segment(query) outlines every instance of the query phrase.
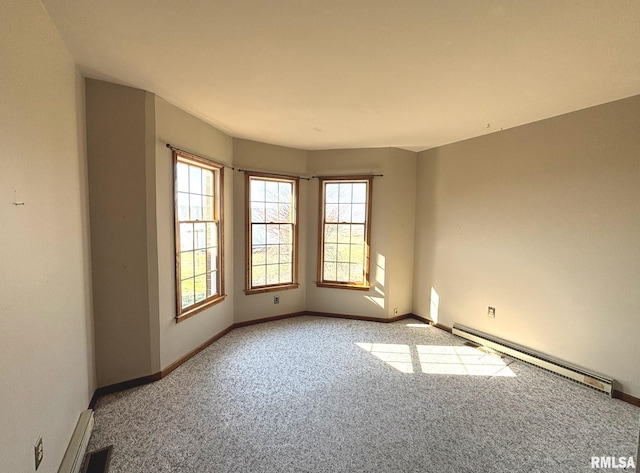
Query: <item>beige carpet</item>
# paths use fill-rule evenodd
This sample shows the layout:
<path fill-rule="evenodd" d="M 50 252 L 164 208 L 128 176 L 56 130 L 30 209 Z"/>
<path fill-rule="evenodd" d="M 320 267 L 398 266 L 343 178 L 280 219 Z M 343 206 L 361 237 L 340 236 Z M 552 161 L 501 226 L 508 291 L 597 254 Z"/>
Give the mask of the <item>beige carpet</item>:
<path fill-rule="evenodd" d="M 640 409 L 521 362 L 480 352 L 444 331 L 409 320 L 389 324 L 313 317 L 302 317 L 236 329 L 165 378 L 153 384 L 101 398 L 95 407 L 96 427 L 88 450 L 114 444 L 111 473 L 160 472 L 502 472 L 592 472 L 591 456 L 630 457 L 636 453 Z"/>

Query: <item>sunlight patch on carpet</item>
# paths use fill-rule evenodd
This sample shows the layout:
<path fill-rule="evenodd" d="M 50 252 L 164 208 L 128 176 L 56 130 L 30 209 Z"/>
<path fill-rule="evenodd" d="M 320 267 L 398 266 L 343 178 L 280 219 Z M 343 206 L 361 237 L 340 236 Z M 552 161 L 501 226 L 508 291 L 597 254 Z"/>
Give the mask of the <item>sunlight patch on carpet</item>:
<path fill-rule="evenodd" d="M 414 345 L 398 344 L 370 343 L 356 343 L 356 345 L 400 372 L 407 373 L 439 374 L 446 375 L 483 376 L 516 377 L 515 374 L 498 354 L 485 353 L 473 347 L 465 346 Z"/>
<path fill-rule="evenodd" d="M 357 343 L 355 344 L 399 371 L 403 373 L 414 373 L 413 366 L 412 357 L 409 346 L 401 344 Z"/>

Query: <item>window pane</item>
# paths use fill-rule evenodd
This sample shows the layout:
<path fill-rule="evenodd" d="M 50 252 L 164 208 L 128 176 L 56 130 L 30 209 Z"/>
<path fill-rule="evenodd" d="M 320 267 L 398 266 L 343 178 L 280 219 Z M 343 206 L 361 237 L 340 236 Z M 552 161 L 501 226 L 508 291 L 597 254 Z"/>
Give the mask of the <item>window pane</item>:
<path fill-rule="evenodd" d="M 363 244 L 364 242 L 364 236 L 365 226 L 363 225 L 351 225 L 351 243 L 354 244 Z"/>
<path fill-rule="evenodd" d="M 350 249 L 351 245 L 347 244 L 338 244 L 337 247 L 337 261 L 340 262 L 350 262 Z"/>
<path fill-rule="evenodd" d="M 292 260 L 292 245 L 280 245 L 280 254 L 279 259 L 281 263 L 285 263 L 293 261 Z"/>
<path fill-rule="evenodd" d="M 253 287 L 266 285 L 266 266 L 252 266 L 252 285 Z"/>
<path fill-rule="evenodd" d="M 193 224 L 187 223 L 180 223 L 180 251 L 188 251 L 194 248 L 193 228 Z"/>
<path fill-rule="evenodd" d="M 202 216 L 202 220 L 214 220 L 214 201 L 213 197 L 204 196 L 202 199 L 203 207 L 202 212 L 203 212 Z"/>
<path fill-rule="evenodd" d="M 338 225 L 332 224 L 326 224 L 325 227 L 325 233 L 324 238 L 325 242 L 330 243 L 337 243 L 338 239 Z"/>
<path fill-rule="evenodd" d="M 352 220 L 352 216 L 351 214 L 352 208 L 351 204 L 340 204 L 339 207 L 339 222 L 346 222 L 350 223 Z"/>
<path fill-rule="evenodd" d="M 263 202 L 265 199 L 265 181 L 256 179 L 250 179 L 250 197 L 252 201 L 259 202 Z"/>
<path fill-rule="evenodd" d="M 292 190 L 293 184 L 291 183 L 280 182 L 279 185 L 279 201 L 282 202 L 290 202 L 292 197 Z"/>
<path fill-rule="evenodd" d="M 349 263 L 344 263 L 341 262 L 337 263 L 337 271 L 336 280 L 340 282 L 349 282 Z"/>
<path fill-rule="evenodd" d="M 352 186 L 354 186 L 350 183 L 342 183 L 338 186 L 340 186 L 339 191 L 339 202 L 342 203 L 351 203 L 352 195 Z"/>
<path fill-rule="evenodd" d="M 194 270 L 196 275 L 201 275 L 207 272 L 208 268 L 207 267 L 207 254 L 206 250 L 199 250 L 194 252 Z"/>
<path fill-rule="evenodd" d="M 218 269 L 218 251 L 217 247 L 213 247 L 215 248 L 210 248 L 206 250 L 207 252 L 207 271 L 214 270 Z"/>
<path fill-rule="evenodd" d="M 214 176 L 211 170 L 202 169 L 202 194 L 209 196 L 214 196 L 214 179 L 213 181 Z"/>
<path fill-rule="evenodd" d="M 194 280 L 192 278 L 181 281 L 181 307 L 184 308 L 194 304 L 195 299 L 194 290 Z"/>
<path fill-rule="evenodd" d="M 350 243 L 351 226 L 348 224 L 341 224 L 337 226 L 338 228 L 338 234 L 337 241 L 340 243 Z"/>
<path fill-rule="evenodd" d="M 278 187 L 278 182 L 268 181 L 266 181 L 266 202 L 277 203 L 278 201 L 279 192 Z"/>
<path fill-rule="evenodd" d="M 325 262 L 324 264 L 324 268 L 323 277 L 325 280 L 336 281 L 336 263 L 332 262 Z"/>
<path fill-rule="evenodd" d="M 199 195 L 190 194 L 190 220 L 202 220 L 202 197 Z"/>
<path fill-rule="evenodd" d="M 279 282 L 279 265 L 277 264 L 270 264 L 266 266 L 267 275 L 266 282 L 268 284 L 278 284 Z"/>
<path fill-rule="evenodd" d="M 364 261 L 364 246 L 360 244 L 360 245 L 356 244 L 356 245 L 351 244 L 353 245 L 350 245 L 350 262 L 353 263 L 357 263 L 362 264 Z"/>
<path fill-rule="evenodd" d="M 178 220 L 190 220 L 189 215 L 189 194 L 180 192 L 178 195 Z"/>
<path fill-rule="evenodd" d="M 215 223 L 206 223 L 207 233 L 207 247 L 216 247 L 218 243 L 218 225 Z"/>
<path fill-rule="evenodd" d="M 352 282 L 360 283 L 364 282 L 363 270 L 363 266 L 360 264 L 351 264 L 350 267 L 350 275 L 349 280 Z"/>
<path fill-rule="evenodd" d="M 338 203 L 339 199 L 339 184 L 331 184 L 327 183 L 325 186 L 325 203 Z"/>
<path fill-rule="evenodd" d="M 262 265 L 266 264 L 266 246 L 254 246 L 252 249 L 252 265 Z"/>
<path fill-rule="evenodd" d="M 252 245 L 264 245 L 266 242 L 266 225 L 258 224 L 254 224 L 252 227 Z"/>
<path fill-rule="evenodd" d="M 278 204 L 276 203 L 266 203 L 266 219 L 267 223 L 272 222 L 277 222 L 278 220 Z"/>
<path fill-rule="evenodd" d="M 339 207 L 338 204 L 326 204 L 325 209 L 325 222 L 337 223 L 339 222 L 339 218 L 338 211 Z"/>
<path fill-rule="evenodd" d="M 355 223 L 365 223 L 366 208 L 366 204 L 356 204 L 352 205 L 352 217 L 351 221 Z"/>
<path fill-rule="evenodd" d="M 189 193 L 202 194 L 202 172 L 201 168 L 190 165 L 189 168 Z"/>
<path fill-rule="evenodd" d="M 279 246 L 277 245 L 270 245 L 268 246 L 267 247 L 267 264 L 277 264 L 279 261 Z"/>
<path fill-rule="evenodd" d="M 217 271 L 212 271 L 214 272 L 208 273 L 208 280 L 207 297 L 210 297 L 218 293 L 217 284 Z"/>
<path fill-rule="evenodd" d="M 292 229 L 292 225 L 280 225 L 280 244 L 289 244 L 293 242 Z"/>
<path fill-rule="evenodd" d="M 277 221 L 282 223 L 291 222 L 292 220 L 291 205 L 289 204 L 279 204 L 278 207 L 278 217 Z"/>
<path fill-rule="evenodd" d="M 279 281 L 281 284 L 284 283 L 291 283 L 292 281 L 292 271 L 291 264 L 289 263 L 287 264 L 280 264 L 279 267 Z"/>
<path fill-rule="evenodd" d="M 195 277 L 195 301 L 196 303 L 200 302 L 206 298 L 207 290 L 207 275 L 206 274 L 199 276 Z"/>
<path fill-rule="evenodd" d="M 202 249 L 206 248 L 206 223 L 198 223 L 194 225 L 194 249 Z"/>
<path fill-rule="evenodd" d="M 257 203 L 253 202 L 251 206 L 251 223 L 262 223 L 266 222 L 266 218 L 265 203 Z"/>
<path fill-rule="evenodd" d="M 182 192 L 189 192 L 189 167 L 187 164 L 178 162 L 176 167 L 177 177 L 177 191 Z"/>
<path fill-rule="evenodd" d="M 367 199 L 367 183 L 353 183 L 353 194 L 352 203 L 366 203 Z"/>
<path fill-rule="evenodd" d="M 182 280 L 193 277 L 194 273 L 194 261 L 193 252 L 182 252 L 180 255 L 180 279 Z"/>
<path fill-rule="evenodd" d="M 324 257 L 325 261 L 333 262 L 337 261 L 337 245 L 335 244 L 325 244 L 324 247 Z"/>
<path fill-rule="evenodd" d="M 280 236 L 279 225 L 277 224 L 268 224 L 267 227 L 267 244 L 278 244 L 280 240 Z"/>

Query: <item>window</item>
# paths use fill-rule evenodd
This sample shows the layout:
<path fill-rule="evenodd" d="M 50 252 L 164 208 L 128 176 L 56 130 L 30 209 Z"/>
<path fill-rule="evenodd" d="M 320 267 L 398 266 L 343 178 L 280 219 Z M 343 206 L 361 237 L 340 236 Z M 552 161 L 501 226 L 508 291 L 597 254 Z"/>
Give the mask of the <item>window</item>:
<path fill-rule="evenodd" d="M 361 178 L 320 178 L 320 206 L 318 279 L 317 286 L 363 289 L 369 289 L 369 242 L 370 206 L 372 177 Z"/>
<path fill-rule="evenodd" d="M 188 317 L 215 303 L 224 299 L 224 283 L 222 266 L 222 202 L 223 168 L 200 158 L 175 150 L 174 154 L 175 172 L 176 270 L 177 316 L 178 321 Z"/>
<path fill-rule="evenodd" d="M 293 179 L 247 173 L 246 178 L 247 202 L 247 269 L 246 294 L 294 288 L 298 287 L 297 278 L 297 207 L 298 179 Z"/>

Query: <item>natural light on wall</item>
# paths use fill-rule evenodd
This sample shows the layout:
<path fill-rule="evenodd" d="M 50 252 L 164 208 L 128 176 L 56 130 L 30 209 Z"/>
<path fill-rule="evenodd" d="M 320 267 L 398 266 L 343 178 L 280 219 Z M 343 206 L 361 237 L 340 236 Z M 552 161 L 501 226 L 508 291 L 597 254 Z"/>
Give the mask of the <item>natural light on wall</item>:
<path fill-rule="evenodd" d="M 372 302 L 381 308 L 384 309 L 385 306 L 384 293 L 379 287 L 374 287 L 374 291 L 375 295 L 373 296 L 365 296 L 365 300 L 366 299 Z"/>
<path fill-rule="evenodd" d="M 365 298 L 379 307 L 383 309 L 385 308 L 385 295 L 383 289 L 384 289 L 385 271 L 385 257 L 378 252 L 377 257 L 375 280 L 375 284 L 373 287 L 375 294 L 371 296 L 367 295 Z"/>
<path fill-rule="evenodd" d="M 386 260 L 383 254 L 378 253 L 377 256 L 376 273 L 375 280 L 378 285 L 384 287 L 385 280 Z"/>
<path fill-rule="evenodd" d="M 438 322 L 439 301 L 440 299 L 439 295 L 433 286 L 431 289 L 431 294 L 430 313 L 430 317 L 433 322 L 437 324 Z"/>
<path fill-rule="evenodd" d="M 486 353 L 473 347 L 465 346 L 410 345 L 402 344 L 356 343 L 356 345 L 397 370 L 403 373 L 441 374 L 458 375 L 483 376 L 516 377 L 515 373 L 509 368 L 499 355 Z"/>

